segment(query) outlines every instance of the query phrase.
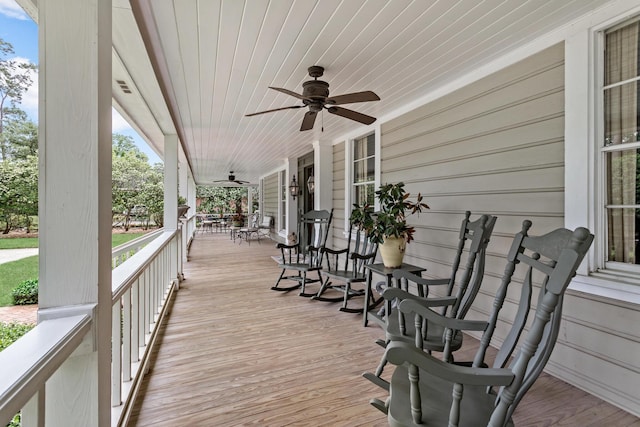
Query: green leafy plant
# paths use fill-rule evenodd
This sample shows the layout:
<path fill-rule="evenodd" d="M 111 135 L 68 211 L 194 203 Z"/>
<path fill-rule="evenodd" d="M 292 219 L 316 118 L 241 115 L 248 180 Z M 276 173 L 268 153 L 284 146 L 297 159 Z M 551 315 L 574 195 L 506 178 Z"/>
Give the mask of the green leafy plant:
<path fill-rule="evenodd" d="M 0 352 L 6 348 L 22 336 L 32 329 L 34 325 L 17 323 L 12 323 L 0 322 Z"/>
<path fill-rule="evenodd" d="M 0 322 L 0 351 L 2 351 L 34 327 L 33 325 L 16 323 L 10 323 Z M 6 427 L 20 427 L 21 423 L 21 413 L 17 413 Z"/>
<path fill-rule="evenodd" d="M 30 280 L 26 280 L 22 282 L 15 288 L 12 291 L 13 305 L 19 305 L 38 304 L 38 279 L 32 279 Z"/>
<path fill-rule="evenodd" d="M 420 213 L 424 209 L 429 209 L 428 205 L 422 201 L 422 196 L 419 192 L 415 201 L 409 200 L 410 194 L 406 192 L 403 181 L 395 184 L 383 184 L 375 194 L 380 204 L 380 212 L 373 212 L 372 206 L 354 204 L 354 208 L 349 219 L 368 232 L 369 238 L 373 243 L 383 243 L 385 237 L 403 237 L 407 243 L 412 241 L 415 227 L 407 225 L 406 218 L 408 214 Z"/>

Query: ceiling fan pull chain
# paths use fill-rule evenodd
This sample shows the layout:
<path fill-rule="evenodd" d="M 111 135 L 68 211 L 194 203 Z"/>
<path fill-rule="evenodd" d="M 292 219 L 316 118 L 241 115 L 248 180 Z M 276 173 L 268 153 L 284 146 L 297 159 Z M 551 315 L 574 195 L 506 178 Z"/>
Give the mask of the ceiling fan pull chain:
<path fill-rule="evenodd" d="M 321 113 L 321 132 L 324 132 L 324 110 L 322 110 Z"/>

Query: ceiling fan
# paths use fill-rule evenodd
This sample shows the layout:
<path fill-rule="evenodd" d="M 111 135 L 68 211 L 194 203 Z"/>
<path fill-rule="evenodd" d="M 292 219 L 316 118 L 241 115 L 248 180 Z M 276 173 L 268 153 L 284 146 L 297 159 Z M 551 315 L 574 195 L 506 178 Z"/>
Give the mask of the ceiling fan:
<path fill-rule="evenodd" d="M 225 180 L 221 180 L 213 181 L 214 183 L 223 182 L 235 183 L 241 185 L 250 183 L 249 181 L 237 180 L 235 176 L 233 171 L 230 171 L 228 177 L 229 178 Z"/>
<path fill-rule="evenodd" d="M 330 113 L 343 117 L 368 125 L 374 123 L 376 118 L 348 109 L 336 106 L 338 105 L 361 102 L 376 101 L 381 100 L 374 92 L 370 91 L 357 92 L 337 96 L 329 97 L 329 83 L 317 79 L 324 74 L 324 68 L 320 66 L 312 66 L 308 68 L 309 75 L 315 80 L 310 80 L 303 83 L 303 91 L 302 95 L 284 88 L 270 87 L 268 88 L 284 93 L 302 100 L 303 105 L 297 105 L 273 109 L 245 115 L 248 117 L 281 110 L 309 107 L 309 111 L 305 114 L 299 131 L 304 131 L 312 129 L 316 119 L 317 113 L 325 109 Z"/>

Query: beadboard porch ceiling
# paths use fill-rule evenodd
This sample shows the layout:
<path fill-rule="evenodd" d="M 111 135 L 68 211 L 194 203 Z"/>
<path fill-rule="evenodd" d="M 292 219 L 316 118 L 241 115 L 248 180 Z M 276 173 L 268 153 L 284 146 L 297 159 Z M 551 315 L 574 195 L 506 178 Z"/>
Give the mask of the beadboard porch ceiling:
<path fill-rule="evenodd" d="M 344 105 L 348 108 L 380 119 L 425 96 L 435 89 L 554 29 L 606 4 L 608 0 L 414 0 L 181 0 L 165 1 L 143 0 L 113 0 L 113 89 L 115 106 L 162 156 L 162 133 L 178 134 L 197 183 L 205 184 L 226 178 L 229 171 L 235 171 L 236 178 L 257 183 L 259 177 L 282 166 L 285 158 L 296 157 L 311 152 L 314 140 L 329 140 L 374 129 L 326 112 L 318 117 L 313 131 L 300 132 L 299 128 L 306 109 L 287 110 L 246 118 L 247 113 L 302 104 L 293 97 L 267 88 L 271 85 L 302 93 L 301 83 L 310 79 L 306 69 L 313 64 L 325 67 L 323 79 L 330 84 L 331 95 L 370 90 L 378 94 L 382 101 Z"/>

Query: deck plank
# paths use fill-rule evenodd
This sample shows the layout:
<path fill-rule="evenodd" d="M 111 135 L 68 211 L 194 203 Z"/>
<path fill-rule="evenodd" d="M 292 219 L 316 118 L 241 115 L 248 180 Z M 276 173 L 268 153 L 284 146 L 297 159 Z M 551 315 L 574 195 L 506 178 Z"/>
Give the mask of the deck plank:
<path fill-rule="evenodd" d="M 374 370 L 383 351 L 374 341 L 384 336 L 378 326 L 362 327 L 361 316 L 339 312 L 338 304 L 315 301 L 299 297 L 296 292 L 282 293 L 270 290 L 280 271 L 270 256 L 277 255 L 274 243 L 263 239 L 261 243 L 232 243 L 224 233 L 197 234 L 184 270 L 185 276 L 167 319 L 159 334 L 160 345 L 155 349 L 150 372 L 143 381 L 140 397 L 132 410 L 131 426 L 318 426 L 387 426 L 386 417 L 367 403 L 372 397 L 383 398 L 386 393 L 360 376 L 362 372 Z M 639 419 L 544 373 L 524 399 L 514 417 L 517 426 L 575 426 L 598 425 L 640 426 Z M 457 357 L 461 360 L 475 351 L 477 341 L 466 338 L 464 347 Z"/>

